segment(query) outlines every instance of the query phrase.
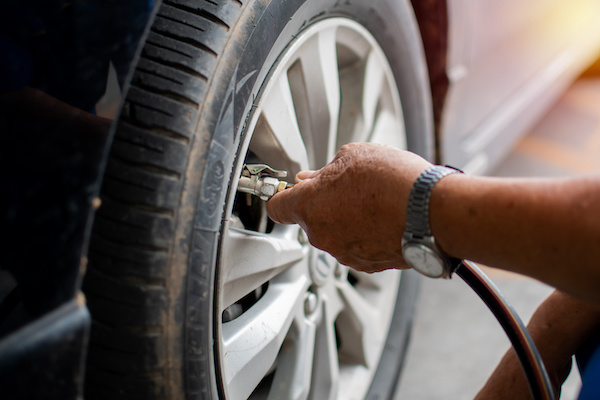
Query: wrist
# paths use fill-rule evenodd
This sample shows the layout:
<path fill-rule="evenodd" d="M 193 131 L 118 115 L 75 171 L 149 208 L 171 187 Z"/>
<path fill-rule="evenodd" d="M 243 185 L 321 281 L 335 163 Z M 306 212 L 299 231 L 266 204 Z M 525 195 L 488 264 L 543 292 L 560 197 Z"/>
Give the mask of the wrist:
<path fill-rule="evenodd" d="M 460 231 L 457 227 L 461 226 L 463 222 L 458 214 L 460 208 L 464 206 L 462 202 L 466 200 L 462 195 L 465 193 L 462 188 L 470 178 L 467 174 L 453 174 L 446 177 L 437 184 L 432 193 L 430 204 L 430 224 L 432 233 L 435 237 L 438 244 L 448 255 L 459 258 L 469 258 L 461 255 L 460 246 L 463 236 L 457 237 L 456 233 Z"/>
<path fill-rule="evenodd" d="M 402 254 L 405 261 L 413 268 L 424 275 L 434 278 L 449 278 L 455 263 L 450 256 L 439 247 L 430 226 L 430 206 L 432 193 L 439 182 L 451 175 L 463 173 L 457 169 L 436 165 L 428 168 L 420 174 L 413 184 L 409 196 L 406 209 L 406 224 L 402 239 Z"/>

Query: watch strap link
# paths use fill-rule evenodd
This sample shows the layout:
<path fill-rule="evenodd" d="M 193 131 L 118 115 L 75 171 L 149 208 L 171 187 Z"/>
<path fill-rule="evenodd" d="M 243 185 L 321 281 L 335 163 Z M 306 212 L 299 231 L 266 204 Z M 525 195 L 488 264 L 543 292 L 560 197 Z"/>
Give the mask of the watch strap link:
<path fill-rule="evenodd" d="M 438 165 L 434 165 L 423 172 L 417 179 L 413 185 L 409 197 L 406 218 L 406 232 L 410 232 L 415 237 L 423 237 L 432 235 L 430 227 L 429 214 L 429 207 L 432 191 L 435 185 L 445 176 L 456 173 L 463 173 L 459 169 Z"/>

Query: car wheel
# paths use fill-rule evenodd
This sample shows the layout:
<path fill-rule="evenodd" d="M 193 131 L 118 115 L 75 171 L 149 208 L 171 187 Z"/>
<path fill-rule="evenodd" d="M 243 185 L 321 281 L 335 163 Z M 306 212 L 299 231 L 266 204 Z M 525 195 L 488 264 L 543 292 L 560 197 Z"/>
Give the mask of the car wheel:
<path fill-rule="evenodd" d="M 409 331 L 417 286 L 415 275 L 393 271 L 370 275 L 349 270 L 327 254 L 311 247 L 300 227 L 279 225 L 267 219 L 264 201 L 236 190 L 243 165 L 265 163 L 292 176 L 300 170 L 322 167 L 345 142 L 374 141 L 411 149 L 431 158 L 431 106 L 418 31 L 408 5 L 394 1 L 341 1 L 227 2 L 180 0 L 164 1 L 149 32 L 129 88 L 109 157 L 101 193 L 102 205 L 95 218 L 84 288 L 93 320 L 85 398 L 336 399 L 391 398 L 397 383 Z"/>

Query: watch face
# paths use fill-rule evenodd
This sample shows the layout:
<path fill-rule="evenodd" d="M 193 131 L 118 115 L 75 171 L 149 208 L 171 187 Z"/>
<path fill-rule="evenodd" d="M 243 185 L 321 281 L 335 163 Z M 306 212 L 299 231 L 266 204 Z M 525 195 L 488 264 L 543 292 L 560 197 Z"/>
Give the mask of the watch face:
<path fill-rule="evenodd" d="M 445 266 L 443 261 L 440 256 L 429 248 L 420 244 L 412 243 L 414 244 L 409 243 L 404 246 L 403 251 L 403 256 L 405 260 L 412 268 L 429 277 L 438 278 L 445 274 Z"/>

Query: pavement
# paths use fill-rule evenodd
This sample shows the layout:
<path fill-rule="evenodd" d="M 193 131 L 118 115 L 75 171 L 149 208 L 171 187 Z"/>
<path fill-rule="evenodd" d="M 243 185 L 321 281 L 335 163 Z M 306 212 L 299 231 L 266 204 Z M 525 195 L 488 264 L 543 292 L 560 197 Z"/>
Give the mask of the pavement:
<path fill-rule="evenodd" d="M 471 400 L 484 383 L 510 344 L 500 326 L 475 293 L 459 277 L 449 281 L 429 279 L 423 279 L 412 338 L 402 377 L 399 399 L 424 400 L 448 399 L 453 400 Z M 513 150 L 491 175 L 503 177 L 563 177 L 600 172 L 600 74 L 584 76 L 576 81 L 539 123 L 517 144 Z M 534 310 L 553 289 L 537 281 L 514 274 L 486 268 L 486 272 L 525 322 L 529 319 Z M 576 400 L 581 384 L 579 374 L 575 367 L 563 387 L 560 400 Z"/>

